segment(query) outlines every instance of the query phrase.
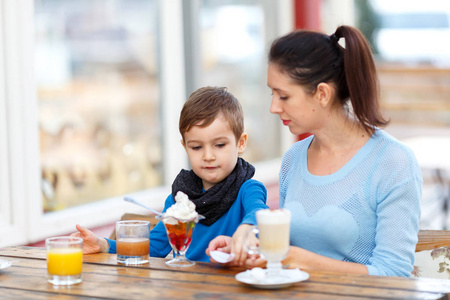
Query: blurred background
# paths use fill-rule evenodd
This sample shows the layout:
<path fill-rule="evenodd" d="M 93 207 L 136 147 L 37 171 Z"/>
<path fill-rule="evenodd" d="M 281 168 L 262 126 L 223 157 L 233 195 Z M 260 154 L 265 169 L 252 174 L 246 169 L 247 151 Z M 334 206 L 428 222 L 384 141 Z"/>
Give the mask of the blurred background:
<path fill-rule="evenodd" d="M 440 229 L 449 227 L 448 213 L 450 197 L 449 177 L 450 161 L 447 157 L 450 149 L 450 2 L 446 0 L 191 0 L 30 0 L 25 1 L 2 1 L 0 44 L 0 211 L 0 245 L 39 245 L 46 237 L 72 233 L 77 223 L 89 227 L 99 234 L 108 236 L 115 222 L 124 212 L 147 213 L 141 209 L 123 201 L 123 195 L 129 195 L 156 209 L 161 209 L 173 180 L 181 168 L 189 168 L 178 130 L 178 117 L 183 103 L 194 90 L 202 86 L 225 86 L 242 102 L 245 115 L 245 126 L 249 136 L 248 147 L 243 157 L 256 166 L 256 178 L 264 182 L 269 190 L 270 207 L 278 207 L 277 181 L 281 156 L 292 143 L 299 139 L 282 126 L 277 116 L 269 114 L 270 92 L 266 85 L 267 49 L 273 39 L 296 28 L 319 30 L 331 35 L 339 24 L 359 27 L 371 44 L 380 76 L 382 109 L 391 122 L 386 130 L 410 146 L 416 154 L 425 176 L 421 228 Z"/>

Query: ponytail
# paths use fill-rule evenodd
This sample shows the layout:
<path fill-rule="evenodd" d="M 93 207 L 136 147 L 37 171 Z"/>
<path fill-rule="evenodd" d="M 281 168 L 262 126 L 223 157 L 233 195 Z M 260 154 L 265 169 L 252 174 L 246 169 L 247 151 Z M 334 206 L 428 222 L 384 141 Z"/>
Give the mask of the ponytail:
<path fill-rule="evenodd" d="M 385 126 L 390 122 L 383 118 L 379 109 L 379 83 L 375 64 L 369 44 L 361 32 L 353 27 L 345 26 L 339 26 L 333 35 L 336 39 L 345 38 L 344 63 L 344 70 L 348 91 L 354 114 L 367 132 L 372 132 L 375 126 Z"/>

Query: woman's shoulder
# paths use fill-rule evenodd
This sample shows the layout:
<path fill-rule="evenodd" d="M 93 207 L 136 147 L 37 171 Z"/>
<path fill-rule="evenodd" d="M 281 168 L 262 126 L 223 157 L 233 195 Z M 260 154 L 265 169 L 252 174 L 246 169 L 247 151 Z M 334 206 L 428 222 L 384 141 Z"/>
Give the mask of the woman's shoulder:
<path fill-rule="evenodd" d="M 376 145 L 373 152 L 375 160 L 377 161 L 377 167 L 381 170 L 389 170 L 389 173 L 394 174 L 402 173 L 410 177 L 414 175 L 421 177 L 420 167 L 413 151 L 405 144 L 383 130 L 377 130 L 376 135 L 372 138 L 376 138 Z"/>
<path fill-rule="evenodd" d="M 405 144 L 385 131 L 380 129 L 377 129 L 372 137 L 376 140 L 379 151 L 391 155 L 385 155 L 386 158 L 390 158 L 400 159 L 411 160 L 415 161 L 415 156 L 412 150 Z"/>

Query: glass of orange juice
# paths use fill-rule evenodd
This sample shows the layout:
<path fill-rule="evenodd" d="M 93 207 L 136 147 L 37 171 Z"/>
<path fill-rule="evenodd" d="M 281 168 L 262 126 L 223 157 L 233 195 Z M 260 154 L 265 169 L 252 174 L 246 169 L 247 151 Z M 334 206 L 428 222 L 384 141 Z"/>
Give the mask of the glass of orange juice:
<path fill-rule="evenodd" d="M 148 263 L 150 244 L 149 238 L 150 234 L 150 221 L 134 220 L 129 221 L 120 221 L 116 222 L 116 238 L 117 260 L 120 263 L 128 265 L 134 265 Z"/>
<path fill-rule="evenodd" d="M 47 238 L 45 242 L 47 251 L 47 260 L 48 282 L 54 285 L 71 285 L 79 283 L 82 281 L 82 268 L 83 254 L 82 252 L 83 238 L 66 236 L 64 237 L 57 237 Z"/>

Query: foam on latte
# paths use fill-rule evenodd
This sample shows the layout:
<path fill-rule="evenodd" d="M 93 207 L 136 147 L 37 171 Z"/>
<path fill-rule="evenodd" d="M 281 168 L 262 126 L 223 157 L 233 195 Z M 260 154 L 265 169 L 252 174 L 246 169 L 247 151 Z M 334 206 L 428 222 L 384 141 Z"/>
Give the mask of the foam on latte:
<path fill-rule="evenodd" d="M 289 211 L 285 209 L 262 209 L 264 210 L 260 210 L 256 213 L 258 225 L 262 223 L 267 224 L 283 224 L 290 223 L 291 216 L 290 211 Z"/>

